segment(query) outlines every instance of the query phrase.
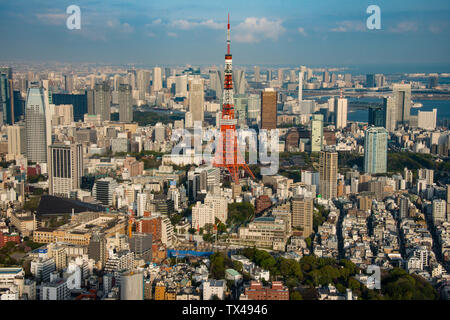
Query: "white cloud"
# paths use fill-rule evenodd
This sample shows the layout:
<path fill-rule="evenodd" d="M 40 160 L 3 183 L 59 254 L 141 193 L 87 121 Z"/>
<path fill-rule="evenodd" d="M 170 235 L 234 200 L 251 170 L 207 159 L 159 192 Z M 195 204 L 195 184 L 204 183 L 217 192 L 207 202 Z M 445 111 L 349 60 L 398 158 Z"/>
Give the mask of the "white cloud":
<path fill-rule="evenodd" d="M 68 15 L 64 13 L 42 13 L 40 14 L 36 14 L 37 19 L 40 21 L 50 25 L 60 25 L 65 24 L 66 18 L 67 20 Z"/>
<path fill-rule="evenodd" d="M 161 24 L 162 20 L 161 19 L 157 19 L 153 21 L 152 24 L 156 25 Z"/>
<path fill-rule="evenodd" d="M 363 22 L 359 21 L 341 21 L 343 22 L 338 22 L 336 27 L 330 29 L 330 31 L 335 32 L 361 32 L 366 31 L 366 27 Z"/>
<path fill-rule="evenodd" d="M 128 33 L 132 33 L 134 30 L 134 28 L 127 23 L 123 23 L 121 26 L 121 32 Z"/>
<path fill-rule="evenodd" d="M 307 36 L 307 33 L 303 27 L 299 27 L 297 30 L 301 35 L 306 36 Z"/>
<path fill-rule="evenodd" d="M 198 27 L 204 27 L 212 29 L 223 29 L 225 28 L 225 24 L 216 22 L 215 21 L 211 19 L 203 21 L 198 22 L 185 20 L 183 19 L 179 19 L 181 20 L 176 20 L 172 21 L 171 26 L 179 29 L 186 30 L 187 30 Z"/>
<path fill-rule="evenodd" d="M 398 33 L 413 32 L 418 31 L 418 24 L 415 22 L 409 21 L 405 21 L 403 22 L 399 22 L 396 26 L 392 27 L 389 28 L 389 31 L 394 33 Z"/>
<path fill-rule="evenodd" d="M 107 27 L 117 29 L 120 31 L 118 32 L 126 33 L 130 33 L 134 32 L 134 28 L 128 23 L 127 22 L 123 23 L 120 23 L 120 21 L 116 19 L 112 20 L 110 20 L 106 21 L 106 23 Z"/>
<path fill-rule="evenodd" d="M 241 23 L 235 28 L 236 33 L 235 38 L 236 42 L 255 43 L 259 42 L 265 39 L 277 40 L 286 30 L 282 25 L 282 20 L 269 20 L 265 17 L 261 18 L 252 17 L 248 17 Z"/>
<path fill-rule="evenodd" d="M 169 32 L 166 34 L 170 37 L 177 37 L 177 34 L 173 32 Z"/>
<path fill-rule="evenodd" d="M 152 32 L 147 32 L 146 34 L 147 36 L 152 38 L 156 37 L 156 34 Z"/>

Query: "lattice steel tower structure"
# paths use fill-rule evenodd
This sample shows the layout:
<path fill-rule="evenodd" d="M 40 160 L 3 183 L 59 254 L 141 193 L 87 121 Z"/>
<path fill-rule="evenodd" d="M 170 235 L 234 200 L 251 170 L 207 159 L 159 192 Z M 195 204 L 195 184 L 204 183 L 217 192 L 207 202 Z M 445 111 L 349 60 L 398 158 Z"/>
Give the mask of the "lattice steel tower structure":
<path fill-rule="evenodd" d="M 239 184 L 239 169 L 243 168 L 254 180 L 255 178 L 238 149 L 236 129 L 237 120 L 235 116 L 233 94 L 232 67 L 232 56 L 230 50 L 230 26 L 229 13 L 228 15 L 227 38 L 227 53 L 225 57 L 224 84 L 222 112 L 220 122 L 220 133 L 213 164 L 215 167 L 219 167 L 227 169 L 231 176 L 235 184 Z"/>

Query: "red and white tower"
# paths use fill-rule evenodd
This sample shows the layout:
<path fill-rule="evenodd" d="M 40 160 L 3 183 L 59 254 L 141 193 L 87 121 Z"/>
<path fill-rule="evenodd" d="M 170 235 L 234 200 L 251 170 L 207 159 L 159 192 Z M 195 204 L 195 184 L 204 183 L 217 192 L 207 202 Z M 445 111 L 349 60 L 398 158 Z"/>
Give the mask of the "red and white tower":
<path fill-rule="evenodd" d="M 233 179 L 234 183 L 239 184 L 239 169 L 242 168 L 253 178 L 255 178 L 238 149 L 236 129 L 237 120 L 235 119 L 232 76 L 232 56 L 230 50 L 230 28 L 229 13 L 228 15 L 227 38 L 227 53 L 225 57 L 224 84 L 223 98 L 222 113 L 220 123 L 220 133 L 219 140 L 217 144 L 216 152 L 213 164 L 215 167 L 219 167 L 227 169 Z"/>

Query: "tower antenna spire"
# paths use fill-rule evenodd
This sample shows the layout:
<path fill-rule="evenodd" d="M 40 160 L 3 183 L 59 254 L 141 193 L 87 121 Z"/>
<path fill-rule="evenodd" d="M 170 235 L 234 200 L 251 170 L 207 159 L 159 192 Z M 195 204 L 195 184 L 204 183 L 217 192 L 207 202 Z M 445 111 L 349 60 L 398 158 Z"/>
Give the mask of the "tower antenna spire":
<path fill-rule="evenodd" d="M 229 56 L 230 52 L 230 41 L 231 43 L 230 38 L 230 15 L 228 12 L 228 16 L 227 33 L 227 53 Z"/>
<path fill-rule="evenodd" d="M 227 37 L 227 54 L 225 55 L 224 84 L 222 111 L 221 119 L 219 123 L 220 127 L 220 134 L 215 156 L 213 163 L 214 167 L 220 167 L 228 171 L 235 184 L 239 185 L 239 179 L 240 169 L 243 168 L 254 180 L 255 178 L 245 161 L 245 158 L 241 155 L 238 149 L 237 136 L 236 130 L 237 120 L 235 116 L 233 93 L 233 88 L 232 57 L 230 49 L 230 15 L 228 12 Z"/>

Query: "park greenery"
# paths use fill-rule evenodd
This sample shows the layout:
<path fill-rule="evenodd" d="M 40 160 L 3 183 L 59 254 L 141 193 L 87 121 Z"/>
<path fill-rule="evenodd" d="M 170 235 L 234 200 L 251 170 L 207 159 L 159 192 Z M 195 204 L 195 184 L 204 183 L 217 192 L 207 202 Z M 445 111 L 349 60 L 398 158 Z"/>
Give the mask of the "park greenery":
<path fill-rule="evenodd" d="M 313 228 L 316 233 L 318 231 L 318 227 L 322 225 L 327 219 L 330 212 L 329 210 L 325 209 L 325 207 L 321 205 L 317 204 L 315 204 L 315 209 L 313 213 Z"/>
<path fill-rule="evenodd" d="M 290 290 L 290 297 L 295 300 L 304 299 L 313 299 L 317 298 L 316 287 L 330 284 L 335 286 L 340 293 L 345 293 L 347 288 L 351 289 L 353 293 L 361 299 L 437 299 L 437 293 L 429 283 L 424 279 L 415 275 L 410 275 L 404 270 L 395 268 L 386 272 L 382 276 L 381 290 L 370 290 L 354 277 L 362 271 L 355 264 L 346 259 L 337 260 L 332 258 L 318 258 L 313 255 L 303 257 L 298 261 L 281 257 L 276 257 L 268 252 L 254 248 L 244 248 L 241 253 L 257 265 L 265 269 L 270 271 L 271 280 L 282 280 Z"/>
<path fill-rule="evenodd" d="M 387 171 L 393 173 L 403 172 L 404 168 L 415 171 L 422 168 L 431 169 L 438 173 L 446 173 L 450 172 L 450 162 L 447 161 L 437 162 L 432 155 L 419 153 L 407 152 L 395 152 L 389 151 L 387 154 Z M 350 168 L 356 165 L 361 169 L 364 165 L 364 155 L 350 152 L 339 152 L 338 163 L 339 168 L 345 167 Z"/>
<path fill-rule="evenodd" d="M 163 113 L 152 111 L 137 111 L 133 112 L 133 120 L 138 123 L 139 126 L 154 125 L 159 122 L 165 124 L 169 123 L 173 123 L 173 121 L 178 120 L 184 119 L 184 116 L 181 114 L 175 115 L 177 114 L 172 114 Z"/>
<path fill-rule="evenodd" d="M 229 226 L 233 224 L 242 224 L 248 221 L 253 217 L 254 217 L 255 212 L 255 208 L 254 207 L 251 203 L 243 202 L 241 203 L 234 203 L 228 204 L 228 216 L 227 223 Z"/>
<path fill-rule="evenodd" d="M 39 205 L 41 197 L 40 195 L 36 195 L 35 197 L 34 195 L 29 197 L 29 199 L 25 201 L 23 208 L 24 210 L 29 211 L 36 211 Z"/>
<path fill-rule="evenodd" d="M 30 251 L 39 248 L 44 244 L 34 242 L 27 237 L 25 237 L 23 243 L 17 244 L 14 242 L 7 242 L 0 250 L 0 267 L 5 267 L 18 266 L 23 264 L 23 259 L 26 253 Z"/>

